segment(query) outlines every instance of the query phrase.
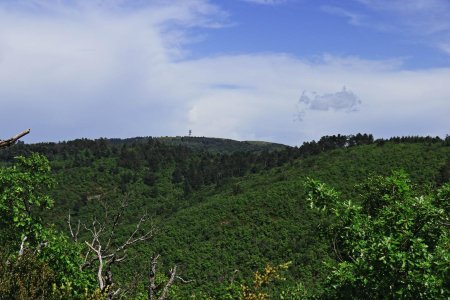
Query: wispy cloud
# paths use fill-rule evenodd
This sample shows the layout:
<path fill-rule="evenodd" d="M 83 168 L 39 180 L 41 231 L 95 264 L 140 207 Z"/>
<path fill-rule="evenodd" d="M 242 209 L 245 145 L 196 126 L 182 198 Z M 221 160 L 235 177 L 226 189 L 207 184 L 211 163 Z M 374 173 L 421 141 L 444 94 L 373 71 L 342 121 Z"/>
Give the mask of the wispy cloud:
<path fill-rule="evenodd" d="M 323 5 L 320 9 L 326 13 L 342 17 L 347 18 L 349 24 L 357 26 L 367 25 L 365 21 L 366 17 L 365 15 L 348 10 L 341 7 L 334 6 L 328 5 Z"/>
<path fill-rule="evenodd" d="M 276 5 L 283 4 L 289 1 L 290 0 L 240 0 L 242 1 L 250 3 L 265 5 Z"/>
<path fill-rule="evenodd" d="M 446 0 L 412 0 L 407 2 L 400 0 L 379 0 L 375 1 L 371 0 L 355 0 L 372 10 L 382 13 L 395 15 L 397 17 L 389 19 L 397 23 L 395 24 L 402 27 L 410 33 L 415 34 L 421 34 L 425 35 L 438 34 L 444 32 L 448 32 L 450 29 L 450 3 Z"/>
<path fill-rule="evenodd" d="M 349 24 L 356 26 L 364 26 L 378 31 L 389 32 L 402 35 L 406 38 L 410 37 L 423 44 L 425 44 L 448 53 L 441 45 L 450 43 L 450 3 L 446 0 L 412 0 L 406 2 L 402 0 L 354 0 L 354 2 L 359 3 L 363 9 L 358 9 L 354 7 L 350 10 L 339 5 L 331 6 L 321 6 L 324 12 L 346 18 Z"/>
<path fill-rule="evenodd" d="M 441 50 L 450 55 L 450 43 L 441 43 L 439 46 Z"/>

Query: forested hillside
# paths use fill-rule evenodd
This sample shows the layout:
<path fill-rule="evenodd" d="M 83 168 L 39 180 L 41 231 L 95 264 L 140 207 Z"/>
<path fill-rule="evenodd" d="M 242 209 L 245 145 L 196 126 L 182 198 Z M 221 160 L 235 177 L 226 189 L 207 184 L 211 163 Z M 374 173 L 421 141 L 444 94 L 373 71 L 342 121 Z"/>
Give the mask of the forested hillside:
<path fill-rule="evenodd" d="M 92 224 L 106 224 L 115 227 L 113 245 L 117 247 L 133 233 L 141 217 L 146 214 L 151 236 L 127 249 L 124 261 L 111 267 L 116 286 L 131 286 L 127 292 L 128 297 L 146 297 L 151 260 L 158 254 L 160 271 L 167 271 L 176 265 L 180 279 L 171 288 L 170 297 L 177 299 L 231 299 L 236 298 L 257 299 L 259 287 L 254 283 L 255 271 L 264 273 L 270 265 L 286 280 L 267 280 L 266 297 L 287 299 L 314 296 L 323 298 L 328 276 L 335 260 L 335 253 L 327 235 L 322 233 L 322 229 L 331 224 L 336 217 L 311 209 L 305 184 L 311 178 L 325 182 L 340 192 L 343 199 L 359 199 L 368 189 L 363 183 L 370 176 L 390 176 L 393 171 L 401 170 L 408 174 L 416 195 L 428 195 L 449 181 L 450 159 L 450 138 L 410 137 L 374 140 L 371 135 L 360 134 L 353 136 L 327 136 L 317 141 L 308 142 L 299 147 L 288 147 L 284 145 L 201 138 L 140 138 L 125 140 L 78 140 L 60 143 L 20 144 L 0 150 L 0 158 L 4 168 L 10 167 L 17 155 L 30 156 L 34 151 L 48 158 L 56 184 L 49 192 L 54 201 L 54 207 L 50 210 L 37 211 L 46 227 L 56 223 L 56 229 L 73 238 L 78 219 L 87 226 L 80 226 L 76 239 L 84 247 L 83 241 L 92 241 Z M 70 232 L 68 224 L 69 213 L 73 225 Z M 144 236 L 147 232 L 141 227 L 138 233 Z M 120 214 L 120 222 L 113 219 Z"/>

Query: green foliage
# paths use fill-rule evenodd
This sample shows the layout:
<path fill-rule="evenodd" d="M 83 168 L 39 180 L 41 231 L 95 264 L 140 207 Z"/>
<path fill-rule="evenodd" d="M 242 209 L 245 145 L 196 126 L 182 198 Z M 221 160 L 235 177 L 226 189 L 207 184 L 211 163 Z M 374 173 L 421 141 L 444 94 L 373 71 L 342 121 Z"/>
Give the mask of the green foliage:
<path fill-rule="evenodd" d="M 415 195 L 411 182 L 405 172 L 394 172 L 390 177 L 371 176 L 364 184 L 359 186 L 360 196 L 354 201 L 343 201 L 334 190 L 319 182 L 312 180 L 307 182 L 309 200 L 314 208 L 318 208 L 324 213 L 333 218 L 334 222 L 325 228 L 325 232 L 331 241 L 337 264 L 331 265 L 332 271 L 327 280 L 327 298 L 375 299 L 381 298 L 432 299 L 446 299 L 450 296 L 449 281 L 450 277 L 449 228 L 448 200 L 450 196 L 449 184 L 445 185 L 434 194 L 423 196 Z"/>
<path fill-rule="evenodd" d="M 67 232 L 66 218 L 69 210 L 74 220 L 80 219 L 89 224 L 100 217 L 102 200 L 112 204 L 118 199 L 129 198 L 129 206 L 123 210 L 123 220 L 117 228 L 118 241 L 125 239 L 134 228 L 136 217 L 148 211 L 160 233 L 154 239 L 130 250 L 119 270 L 113 269 L 115 281 L 119 286 L 128 286 L 140 274 L 137 291 L 145 293 L 145 275 L 149 271 L 147 262 L 151 253 L 161 253 L 164 270 L 176 264 L 183 279 L 194 280 L 189 284 L 180 284 L 172 298 L 177 299 L 235 298 L 241 282 L 249 285 L 254 270 L 261 270 L 268 264 L 276 265 L 291 260 L 293 266 L 286 271 L 286 282 L 270 284 L 270 294 L 288 299 L 296 299 L 297 295 L 319 295 L 330 269 L 323 262 L 333 265 L 335 254 L 329 237 L 318 234 L 319 229 L 329 228 L 337 217 L 326 212 L 336 207 L 329 204 L 336 199 L 353 199 L 346 205 L 376 212 L 389 203 L 378 200 L 377 194 L 390 188 L 381 177 L 372 177 L 375 183 L 353 188 L 370 174 L 388 175 L 391 169 L 403 169 L 408 172 L 414 187 L 405 193 L 430 195 L 435 185 L 441 186 L 446 182 L 450 152 L 449 144 L 437 138 L 408 137 L 374 141 L 371 135 L 358 134 L 354 136 L 330 136 L 299 146 L 280 149 L 250 148 L 242 143 L 202 138 L 175 138 L 176 146 L 163 139 L 141 138 L 125 140 L 78 140 L 60 143 L 17 145 L 0 152 L 1 165 L 10 166 L 14 156 L 37 151 L 49 158 L 57 185 L 50 193 L 56 204 L 52 210 L 31 209 L 33 221 L 42 217 L 43 222 L 36 222 L 56 234 L 55 230 L 44 224 L 55 224 L 58 230 Z M 303 185 L 307 176 L 329 183 L 336 187 L 341 193 L 330 192 L 324 185 L 314 196 L 322 201 L 314 204 L 323 211 L 308 209 L 307 193 Z M 11 229 L 11 243 L 7 243 L 10 253 L 17 253 L 22 238 Z M 67 265 L 61 260 L 51 262 L 69 274 L 76 274 L 76 263 Z M 448 197 L 443 191 L 440 196 L 432 199 L 448 212 Z M 86 240 L 87 234 L 81 230 L 79 240 Z M 368 199 L 363 207 L 360 194 Z M 68 255 L 71 262 L 76 261 L 76 255 Z M 84 285 L 73 280 L 73 287 Z M 63 247 L 59 252 L 72 253 Z M 0 234 L 0 239 L 6 240 L 7 235 Z M 368 193 L 360 193 L 359 189 L 366 189 Z M 76 254 L 79 250 L 71 248 Z"/>
<path fill-rule="evenodd" d="M 73 297 L 81 297 L 88 291 L 90 292 L 95 291 L 96 287 L 94 274 L 88 270 L 80 270 L 80 267 L 83 263 L 81 253 L 85 250 L 84 245 L 76 244 L 68 240 L 67 236 L 52 229 L 46 229 L 43 233 L 43 241 L 45 241 L 45 246 L 39 252 L 38 258 L 47 263 L 56 274 L 54 284 L 59 287 L 70 288 L 70 292 Z"/>
<path fill-rule="evenodd" d="M 307 178 L 305 185 L 307 192 L 307 199 L 309 203 L 311 209 L 317 209 L 320 211 L 324 211 L 328 208 L 336 203 L 339 195 L 335 190 L 328 188 L 326 184 L 322 183 L 319 181 L 309 178 Z"/>
<path fill-rule="evenodd" d="M 2 254 L 0 265 L 4 272 L 0 272 L 2 276 L 1 294 L 7 295 L 7 299 L 40 299 L 59 298 L 63 299 L 69 297 L 81 298 L 88 290 L 93 288 L 93 276 L 79 270 L 81 260 L 79 247 L 69 242 L 65 236 L 43 225 L 38 214 L 38 210 L 50 208 L 53 202 L 48 193 L 54 182 L 50 173 L 49 161 L 41 155 L 33 154 L 28 158 L 18 157 L 15 165 L 0 169 L 0 209 L 1 221 L 0 225 Z"/>
<path fill-rule="evenodd" d="M 48 160 L 44 157 L 37 154 L 33 154 L 28 158 L 18 157 L 16 165 L 9 167 L 0 169 L 0 213 L 2 217 L 1 224 L 1 229 L 9 229 L 6 236 L 9 241 L 13 241 L 20 242 L 20 239 L 27 237 L 29 243 L 36 243 L 41 237 L 42 227 L 39 218 L 36 213 L 37 209 L 51 208 L 53 202 L 48 195 L 49 188 L 53 186 L 54 182 L 50 174 L 50 166 Z"/>

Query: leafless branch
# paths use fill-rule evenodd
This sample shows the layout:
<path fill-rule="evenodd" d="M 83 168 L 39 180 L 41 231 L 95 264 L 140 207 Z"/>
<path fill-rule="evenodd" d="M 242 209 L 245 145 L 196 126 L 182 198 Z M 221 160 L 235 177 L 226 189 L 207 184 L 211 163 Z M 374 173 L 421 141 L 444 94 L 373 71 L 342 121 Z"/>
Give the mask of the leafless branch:
<path fill-rule="evenodd" d="M 71 215 L 69 211 L 68 219 L 67 221 L 69 229 L 72 238 L 76 243 L 77 241 L 79 232 L 81 224 L 81 222 L 82 221 L 78 220 L 76 231 L 74 232 L 72 227 L 71 220 Z"/>
<path fill-rule="evenodd" d="M 176 279 L 180 280 L 182 283 L 186 284 L 194 282 L 196 280 L 186 280 L 179 276 L 176 276 Z"/>
<path fill-rule="evenodd" d="M 149 274 L 148 281 L 149 279 L 148 296 L 148 300 L 154 300 L 155 294 L 157 287 L 155 283 L 156 275 L 156 271 L 157 261 L 160 256 L 158 253 L 152 260 L 150 266 Z"/>
<path fill-rule="evenodd" d="M 165 285 L 161 294 L 158 300 L 163 300 L 167 299 L 168 293 L 170 288 L 173 284 L 176 277 L 177 268 L 176 264 L 169 272 L 170 273 L 170 277 L 166 284 Z"/>
<path fill-rule="evenodd" d="M 30 133 L 30 129 L 28 129 L 6 140 L 0 140 L 0 148 L 9 147 L 16 143 L 18 140 L 29 133 Z"/>
<path fill-rule="evenodd" d="M 169 278 L 163 287 L 162 284 L 158 285 L 155 282 L 157 271 L 157 265 L 160 255 L 158 254 L 151 260 L 149 273 L 148 278 L 149 285 L 148 286 L 148 300 L 166 300 L 168 296 L 169 291 L 171 287 L 174 283 L 176 279 L 182 280 L 180 282 L 187 283 L 192 282 L 192 280 L 185 280 L 177 275 L 177 266 L 175 265 L 169 272 Z M 156 292 L 162 287 L 162 290 L 158 298 L 157 298 Z"/>
<path fill-rule="evenodd" d="M 27 236 L 24 236 L 22 239 L 20 246 L 19 253 L 18 252 L 19 256 L 22 256 L 24 252 L 25 241 L 27 240 Z"/>
<path fill-rule="evenodd" d="M 136 235 L 139 231 L 142 224 L 147 218 L 146 214 L 140 218 L 140 219 L 135 229 L 131 234 L 124 244 L 116 248 L 114 252 L 117 253 L 123 250 L 127 247 L 137 242 L 147 240 L 153 237 L 153 230 L 150 230 L 143 234 L 137 237 L 136 236 Z"/>
<path fill-rule="evenodd" d="M 113 223 L 111 227 L 112 227 L 110 232 L 108 240 L 106 244 L 105 250 L 108 250 L 110 246 L 112 240 L 115 234 L 115 231 L 117 227 L 122 216 L 122 213 L 128 205 L 127 202 L 123 201 L 121 204 L 119 211 L 116 214 L 113 219 Z M 107 210 L 107 208 L 105 205 L 105 209 Z"/>
<path fill-rule="evenodd" d="M 126 290 L 119 288 L 114 285 L 111 266 L 123 262 L 127 257 L 126 251 L 129 247 L 136 243 L 144 241 L 153 237 L 154 229 L 143 230 L 144 224 L 147 220 L 147 215 L 142 216 L 137 223 L 134 229 L 125 240 L 120 243 L 116 241 L 117 237 L 116 233 L 122 219 L 127 203 L 123 201 L 116 213 L 110 213 L 106 202 L 101 203 L 104 213 L 101 219 L 93 218 L 91 223 L 87 224 L 78 220 L 77 229 L 73 226 L 70 214 L 67 222 L 69 226 L 69 230 L 72 237 L 75 241 L 79 240 L 78 236 L 80 228 L 88 232 L 89 240 L 84 241 L 87 247 L 80 270 L 88 268 L 94 268 L 97 276 L 98 286 L 101 291 L 106 293 L 108 299 L 116 299 L 121 297 Z"/>
<path fill-rule="evenodd" d="M 94 248 L 94 246 L 86 241 L 85 242 L 89 248 L 96 253 L 99 263 L 98 271 L 97 274 L 97 278 L 99 285 L 100 290 L 103 291 L 104 291 L 105 286 L 105 282 L 103 276 L 103 260 L 101 250 L 101 245 L 98 246 L 98 248 Z"/>

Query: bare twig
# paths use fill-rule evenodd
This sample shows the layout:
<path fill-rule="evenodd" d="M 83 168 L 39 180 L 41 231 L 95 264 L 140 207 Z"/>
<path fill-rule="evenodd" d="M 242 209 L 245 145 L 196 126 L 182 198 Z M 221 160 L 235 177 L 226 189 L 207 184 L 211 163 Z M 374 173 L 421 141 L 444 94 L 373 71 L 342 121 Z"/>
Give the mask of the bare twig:
<path fill-rule="evenodd" d="M 181 282 L 186 283 L 192 282 L 192 280 L 185 280 L 177 275 L 177 266 L 175 265 L 169 272 L 169 278 L 163 287 L 161 286 L 164 284 L 157 285 L 155 282 L 157 270 L 157 265 L 160 255 L 158 254 L 151 260 L 149 273 L 148 278 L 149 283 L 148 288 L 148 300 L 166 300 L 168 296 L 169 290 L 174 283 L 176 279 L 179 279 Z M 156 292 L 162 287 L 162 290 L 158 298 L 157 298 Z"/>
<path fill-rule="evenodd" d="M 170 288 L 173 284 L 176 277 L 177 266 L 176 265 L 168 272 L 170 273 L 170 277 L 163 289 L 162 293 L 158 299 L 159 300 L 163 300 L 167 299 L 168 293 Z"/>
<path fill-rule="evenodd" d="M 24 251 L 25 241 L 27 240 L 27 236 L 24 236 L 22 239 L 20 246 L 19 253 L 18 252 L 19 256 L 22 256 Z"/>
<path fill-rule="evenodd" d="M 30 129 L 28 129 L 6 140 L 0 140 L 0 148 L 9 147 L 16 143 L 18 140 L 29 133 L 30 133 Z"/>
<path fill-rule="evenodd" d="M 127 247 L 135 243 L 140 241 L 144 241 L 153 237 L 153 230 L 149 230 L 149 231 L 137 237 L 135 237 L 136 235 L 139 231 L 140 227 L 147 217 L 148 216 L 144 215 L 140 219 L 135 229 L 131 234 L 124 244 L 123 244 L 115 249 L 114 254 L 119 252 L 123 250 Z"/>
<path fill-rule="evenodd" d="M 76 243 L 77 241 L 79 232 L 81 224 L 81 221 L 79 220 L 78 219 L 77 228 L 75 232 L 74 232 L 72 228 L 71 220 L 71 216 L 69 211 L 68 219 L 67 224 L 68 222 L 69 230 L 72 238 Z"/>
<path fill-rule="evenodd" d="M 110 232 L 108 240 L 106 245 L 105 250 L 108 250 L 110 246 L 112 240 L 114 236 L 116 228 L 117 227 L 122 216 L 122 213 L 128 205 L 126 201 L 123 201 L 119 210 L 116 214 L 113 221 L 112 228 Z M 104 207 L 107 212 L 107 208 L 105 205 Z"/>
<path fill-rule="evenodd" d="M 181 282 L 185 284 L 190 283 L 196 281 L 194 280 L 186 280 L 179 276 L 176 276 L 176 279 L 180 280 Z"/>
<path fill-rule="evenodd" d="M 134 229 L 125 240 L 121 240 L 120 244 L 117 240 L 117 232 L 127 204 L 125 201 L 120 204 L 118 211 L 114 213 L 109 213 L 107 202 L 100 202 L 105 212 L 99 221 L 95 216 L 90 224 L 88 224 L 79 221 L 75 230 L 70 214 L 67 221 L 72 238 L 77 241 L 80 228 L 84 229 L 90 237 L 88 241 L 84 241 L 87 247 L 80 270 L 88 268 L 94 268 L 97 278 L 98 286 L 101 291 L 107 294 L 107 299 L 116 299 L 121 297 L 127 291 L 120 287 L 116 287 L 113 281 L 113 275 L 111 266 L 118 264 L 125 260 L 127 257 L 126 253 L 128 248 L 134 244 L 140 242 L 147 240 L 153 237 L 153 227 L 148 230 L 143 230 L 144 224 L 147 220 L 147 215 L 142 216 L 137 223 Z"/>
<path fill-rule="evenodd" d="M 154 300 L 155 294 L 155 292 L 157 288 L 156 283 L 155 285 L 156 271 L 157 261 L 160 256 L 159 254 L 152 259 L 150 267 L 148 281 L 149 279 L 148 296 L 148 300 Z"/>
<path fill-rule="evenodd" d="M 97 274 L 97 278 L 99 285 L 100 290 L 103 291 L 104 291 L 105 287 L 105 282 L 103 276 L 103 260 L 101 250 L 101 245 L 98 246 L 98 248 L 94 248 L 94 246 L 86 241 L 85 242 L 88 246 L 91 249 L 96 253 L 99 263 L 98 271 Z"/>

